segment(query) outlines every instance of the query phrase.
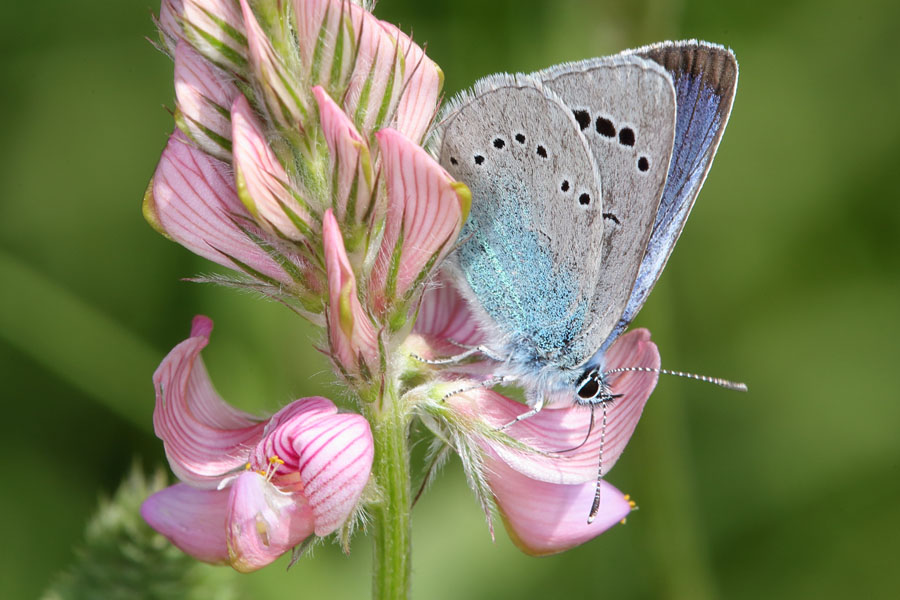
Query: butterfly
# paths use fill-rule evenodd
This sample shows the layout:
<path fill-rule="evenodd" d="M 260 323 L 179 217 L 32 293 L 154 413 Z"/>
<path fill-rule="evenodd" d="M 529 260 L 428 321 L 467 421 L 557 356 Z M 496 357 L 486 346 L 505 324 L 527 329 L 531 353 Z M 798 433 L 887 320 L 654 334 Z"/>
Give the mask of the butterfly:
<path fill-rule="evenodd" d="M 611 56 L 558 65 L 532 74 L 497 74 L 486 77 L 449 103 L 438 128 L 435 149 L 442 167 L 472 190 L 471 212 L 446 268 L 477 319 L 486 340 L 477 350 L 495 361 L 498 373 L 523 385 L 531 409 L 516 420 L 535 415 L 548 401 L 566 397 L 581 405 L 603 405 L 613 399 L 605 379 L 603 354 L 639 312 L 664 268 L 713 161 L 732 108 L 739 70 L 732 51 L 714 44 L 693 40 L 659 43 Z M 693 376 L 721 384 L 722 380 Z"/>

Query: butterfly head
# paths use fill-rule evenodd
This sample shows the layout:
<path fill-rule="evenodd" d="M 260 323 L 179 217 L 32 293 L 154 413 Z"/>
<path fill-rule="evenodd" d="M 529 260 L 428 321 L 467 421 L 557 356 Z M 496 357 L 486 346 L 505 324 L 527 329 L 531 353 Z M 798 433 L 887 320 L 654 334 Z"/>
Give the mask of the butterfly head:
<path fill-rule="evenodd" d="M 597 366 L 587 368 L 575 383 L 576 395 L 575 401 L 578 405 L 587 406 L 601 404 L 605 404 L 612 401 L 619 396 L 611 393 L 610 388 L 605 378 L 605 373 Z"/>

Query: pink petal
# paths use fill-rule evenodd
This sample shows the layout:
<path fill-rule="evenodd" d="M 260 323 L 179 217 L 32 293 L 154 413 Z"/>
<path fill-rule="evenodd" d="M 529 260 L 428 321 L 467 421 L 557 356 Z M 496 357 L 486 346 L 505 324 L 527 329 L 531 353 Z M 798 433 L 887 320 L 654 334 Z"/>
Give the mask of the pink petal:
<path fill-rule="evenodd" d="M 229 490 L 208 490 L 195 488 L 185 484 L 176 484 L 151 495 L 141 506 L 141 515 L 150 526 L 163 535 L 184 552 L 202 561 L 213 563 L 226 563 L 229 557 L 226 539 L 226 512 L 229 499 Z"/>
<path fill-rule="evenodd" d="M 605 481 L 601 481 L 601 502 L 598 514 L 592 523 L 588 524 L 587 520 L 595 493 L 595 481 L 577 485 L 559 485 L 533 480 L 512 469 L 501 461 L 488 461 L 488 481 L 496 500 L 508 532 L 514 543 L 524 552 L 531 555 L 540 556 L 561 552 L 594 538 L 625 518 L 631 510 L 629 499 L 613 486 Z"/>
<path fill-rule="evenodd" d="M 417 281 L 426 278 L 425 268 L 435 266 L 449 251 L 467 215 L 471 199 L 469 191 L 464 184 L 454 182 L 447 172 L 423 149 L 395 130 L 383 129 L 376 134 L 382 152 L 383 172 L 386 181 L 388 200 L 384 237 L 370 283 L 375 305 L 381 311 L 394 299 L 403 297 Z M 395 248 L 402 238 L 402 248 Z"/>
<path fill-rule="evenodd" d="M 230 490 L 227 509 L 227 523 L 223 530 L 227 531 L 228 549 L 232 567 L 241 572 L 251 572 L 271 563 L 288 550 L 300 543 L 313 532 L 313 520 L 311 511 L 299 495 L 285 493 L 279 490 L 263 476 L 253 471 L 246 471 L 237 477 Z"/>
<path fill-rule="evenodd" d="M 263 227 L 292 240 L 301 240 L 310 233 L 311 217 L 306 209 L 291 192 L 289 177 L 263 135 L 262 127 L 245 97 L 238 94 L 231 108 L 231 116 L 233 140 L 233 159 L 239 196 L 249 210 Z"/>
<path fill-rule="evenodd" d="M 385 24 L 355 4 L 341 0 L 295 0 L 294 5 L 297 18 L 301 60 L 309 66 L 311 83 L 321 85 L 334 97 L 340 97 L 344 108 L 364 137 L 368 138 L 372 131 L 393 124 L 419 141 L 435 113 L 441 78 L 440 71 L 409 38 L 391 25 Z"/>
<path fill-rule="evenodd" d="M 180 22 L 181 16 L 183 12 L 183 4 L 182 0 L 162 0 L 159 15 L 155 21 L 160 32 L 160 38 L 164 44 L 166 49 L 170 55 L 175 53 L 177 43 L 182 37 L 182 30 Z"/>
<path fill-rule="evenodd" d="M 200 53 L 220 66 L 237 70 L 242 69 L 247 61 L 246 35 L 239 6 L 232 0 L 183 0 L 184 4 L 183 12 L 185 36 Z M 212 38 L 216 43 L 211 43 L 208 38 Z"/>
<path fill-rule="evenodd" d="M 431 281 L 423 296 L 417 319 L 413 331 L 424 336 L 471 346 L 481 344 L 483 336 L 479 330 L 478 325 L 466 302 L 454 287 L 450 278 L 439 272 L 437 276 Z M 459 346 L 455 346 L 457 353 L 461 350 Z"/>
<path fill-rule="evenodd" d="M 347 0 L 293 0 L 298 43 L 301 61 L 308 70 L 309 85 L 324 84 L 330 92 L 343 91 L 353 66 L 354 46 L 362 25 L 365 11 Z"/>
<path fill-rule="evenodd" d="M 397 40 L 382 28 L 379 20 L 369 13 L 363 12 L 360 26 L 359 45 L 349 84 L 345 96 L 344 107 L 348 115 L 352 116 L 359 130 L 368 137 L 370 133 L 391 123 L 403 89 L 402 50 Z"/>
<path fill-rule="evenodd" d="M 276 456 L 286 461 L 288 468 L 292 465 L 296 467 L 296 455 L 293 444 L 293 439 L 297 431 L 314 423 L 336 414 L 338 410 L 332 401 L 324 397 L 317 396 L 303 398 L 293 401 L 274 414 L 267 423 L 264 437 L 255 448 L 251 457 L 251 463 L 254 468 L 264 470 L 267 466 L 270 458 Z"/>
<path fill-rule="evenodd" d="M 368 422 L 359 414 L 337 414 L 303 431 L 294 441 L 294 447 L 298 455 L 299 471 L 304 491 L 315 516 L 315 531 L 317 535 L 324 536 L 334 531 L 344 523 L 354 510 L 369 479 L 374 455 L 374 446 Z"/>
<path fill-rule="evenodd" d="M 501 444 L 484 442 L 491 450 L 511 467 L 534 479 L 556 484 L 578 484 L 595 480 L 598 469 L 601 433 L 603 436 L 603 474 L 611 470 L 624 450 L 640 418 L 645 404 L 656 384 L 658 374 L 629 372 L 609 376 L 612 394 L 624 394 L 607 409 L 607 424 L 604 432 L 602 425 L 602 408 L 595 408 L 595 423 L 588 440 L 584 442 L 589 430 L 590 409 L 572 404 L 558 408 L 546 408 L 536 415 L 511 426 L 506 433 L 530 447 L 550 454 L 522 452 Z M 459 409 L 496 427 L 504 426 L 529 409 L 524 405 L 490 390 L 478 390 L 449 398 L 448 402 Z M 607 355 L 605 368 L 632 367 L 660 368 L 659 352 L 646 329 L 637 329 L 621 337 L 610 349 Z M 568 453 L 560 451 L 578 447 Z"/>
<path fill-rule="evenodd" d="M 331 180 L 337 183 L 336 189 L 332 190 L 335 212 L 339 221 L 344 222 L 360 223 L 368 214 L 373 196 L 372 189 L 374 177 L 368 144 L 357 131 L 350 119 L 321 86 L 316 86 L 312 89 L 320 110 L 320 120 L 328 148 L 332 175 Z"/>
<path fill-rule="evenodd" d="M 255 15 L 246 0 L 239 0 L 246 31 L 250 62 L 255 73 L 257 81 L 261 84 L 269 111 L 273 119 L 290 129 L 297 129 L 305 111 L 297 91 L 291 85 L 294 76 L 290 74 L 257 20 Z"/>
<path fill-rule="evenodd" d="M 404 59 L 402 63 L 403 67 L 402 95 L 397 106 L 393 127 L 417 143 L 421 143 L 437 111 L 440 92 L 443 82 L 443 74 L 438 65 L 425 55 L 424 51 L 395 26 L 384 21 L 380 21 L 381 27 L 397 40 Z"/>
<path fill-rule="evenodd" d="M 181 480 L 206 488 L 216 487 L 229 473 L 246 465 L 251 447 L 262 437 L 264 425 L 248 414 L 235 409 L 224 402 L 215 391 L 199 354 L 208 342 L 212 323 L 207 317 L 197 316 L 193 321 L 191 337 L 175 347 L 160 364 L 153 377 L 156 393 L 156 406 L 154 412 L 154 428 L 158 437 L 163 440 L 167 456 L 172 469 Z"/>
<path fill-rule="evenodd" d="M 224 73 L 201 56 L 186 41 L 179 41 L 175 51 L 175 88 L 179 112 L 179 124 L 190 138 L 206 152 L 226 161 L 231 159 L 231 123 L 226 115 L 238 93 L 237 89 Z"/>
<path fill-rule="evenodd" d="M 144 201 L 144 214 L 148 221 L 161 232 L 200 256 L 229 267 L 241 269 L 241 265 L 233 262 L 231 257 L 267 277 L 290 284 L 293 280 L 271 257 L 251 240 L 235 223 L 234 219 L 248 219 L 249 215 L 237 196 L 232 177 L 226 165 L 204 153 L 190 144 L 180 131 L 171 136 L 158 165 L 148 194 Z"/>
<path fill-rule="evenodd" d="M 370 372 L 377 367 L 377 335 L 370 319 L 359 300 L 355 276 L 347 256 L 338 224 L 330 208 L 325 214 L 323 222 L 323 236 L 328 284 L 330 310 L 328 314 L 329 336 L 333 357 L 339 364 L 343 370 L 349 373 L 358 373 L 363 362 Z"/>
<path fill-rule="evenodd" d="M 253 459 L 255 468 L 265 469 L 271 457 L 276 456 L 285 462 L 277 472 L 289 474 L 283 478 L 276 477 L 273 481 L 284 489 L 290 489 L 291 484 L 306 497 L 314 514 L 316 535 L 324 536 L 338 528 L 352 513 L 369 478 L 374 454 L 373 442 L 368 422 L 361 415 L 338 413 L 334 405 L 325 398 L 316 397 L 296 401 L 272 417 L 265 439 L 257 446 Z M 296 481 L 289 476 L 293 470 L 300 476 Z"/>

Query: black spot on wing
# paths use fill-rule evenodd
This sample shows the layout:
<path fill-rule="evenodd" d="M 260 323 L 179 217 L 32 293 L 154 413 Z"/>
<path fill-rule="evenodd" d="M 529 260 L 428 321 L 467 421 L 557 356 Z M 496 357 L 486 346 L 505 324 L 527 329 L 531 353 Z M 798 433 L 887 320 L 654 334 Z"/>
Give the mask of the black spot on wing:
<path fill-rule="evenodd" d="M 585 110 L 574 110 L 573 113 L 575 118 L 579 125 L 581 130 L 585 130 L 590 124 L 590 114 Z"/>
<path fill-rule="evenodd" d="M 595 124 L 596 130 L 602 136 L 610 138 L 616 136 L 616 130 L 611 120 L 603 117 L 598 117 Z"/>

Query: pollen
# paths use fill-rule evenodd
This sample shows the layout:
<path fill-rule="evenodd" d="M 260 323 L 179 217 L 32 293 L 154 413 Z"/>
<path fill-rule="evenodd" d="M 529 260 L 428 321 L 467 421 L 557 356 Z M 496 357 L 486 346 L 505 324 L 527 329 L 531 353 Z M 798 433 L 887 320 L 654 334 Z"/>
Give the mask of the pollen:
<path fill-rule="evenodd" d="M 273 455 L 268 458 L 266 468 L 257 470 L 257 472 L 264 477 L 267 481 L 271 481 L 276 474 L 280 466 L 285 464 L 285 461 L 276 455 Z"/>
<path fill-rule="evenodd" d="M 636 502 L 631 498 L 630 494 L 626 494 L 625 493 L 624 498 L 628 503 L 631 510 L 637 510 L 638 508 Z M 623 521 L 624 523 L 624 518 Z"/>

